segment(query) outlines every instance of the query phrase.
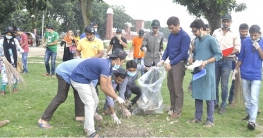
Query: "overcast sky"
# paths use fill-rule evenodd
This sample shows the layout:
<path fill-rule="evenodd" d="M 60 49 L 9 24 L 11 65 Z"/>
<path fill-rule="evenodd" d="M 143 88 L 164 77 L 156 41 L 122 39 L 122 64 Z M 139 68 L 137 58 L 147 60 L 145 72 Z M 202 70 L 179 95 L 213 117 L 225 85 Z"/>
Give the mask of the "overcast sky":
<path fill-rule="evenodd" d="M 177 16 L 180 20 L 181 27 L 189 33 L 190 33 L 190 27 L 189 29 L 190 23 L 196 18 L 193 16 L 189 15 L 186 9 L 186 7 L 173 3 L 172 0 L 103 0 L 110 5 L 123 5 L 125 8 L 126 13 L 132 17 L 134 19 L 142 19 L 147 21 L 151 21 L 154 19 L 158 19 L 160 22 L 162 27 L 167 27 L 166 23 L 167 19 L 171 16 Z M 247 8 L 245 11 L 236 13 L 232 12 L 233 23 L 232 24 L 231 28 L 234 30 L 238 31 L 238 28 L 241 23 L 246 23 L 250 26 L 254 24 L 258 24 L 262 29 L 263 27 L 263 19 L 260 18 L 262 15 L 261 9 L 262 11 L 263 0 L 236 0 L 239 2 L 244 2 L 247 4 Z M 207 23 L 206 19 L 204 22 Z"/>

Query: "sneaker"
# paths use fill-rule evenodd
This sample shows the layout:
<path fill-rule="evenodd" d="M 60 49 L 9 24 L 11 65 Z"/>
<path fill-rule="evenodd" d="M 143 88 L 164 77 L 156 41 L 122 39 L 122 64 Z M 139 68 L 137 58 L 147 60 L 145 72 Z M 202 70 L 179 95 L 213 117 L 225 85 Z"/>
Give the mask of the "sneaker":
<path fill-rule="evenodd" d="M 251 122 L 250 121 L 247 125 L 247 128 L 251 130 L 254 130 L 255 128 L 255 123 Z"/>
<path fill-rule="evenodd" d="M 219 114 L 224 114 L 226 112 L 226 108 L 222 108 L 222 106 L 218 111 Z"/>

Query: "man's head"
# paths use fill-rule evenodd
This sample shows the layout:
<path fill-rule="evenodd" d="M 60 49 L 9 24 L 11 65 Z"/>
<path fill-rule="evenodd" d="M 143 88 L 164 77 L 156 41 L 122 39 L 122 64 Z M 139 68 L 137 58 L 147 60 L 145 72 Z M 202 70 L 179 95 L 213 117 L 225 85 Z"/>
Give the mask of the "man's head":
<path fill-rule="evenodd" d="M 159 21 L 155 19 L 155 20 L 152 21 L 151 25 L 153 33 L 155 34 L 159 32 L 160 24 L 160 22 Z"/>
<path fill-rule="evenodd" d="M 109 57 L 111 60 L 114 69 L 118 69 L 125 61 L 127 54 L 125 51 L 119 48 L 117 48 L 112 52 L 113 53 L 109 55 Z"/>
<path fill-rule="evenodd" d="M 2 33 L 6 35 L 4 36 L 8 39 L 12 39 L 14 36 L 14 32 L 13 27 L 7 27 L 6 26 L 5 31 L 6 32 Z"/>
<path fill-rule="evenodd" d="M 210 34 L 211 30 L 211 28 L 209 24 L 205 24 L 205 31 L 208 33 L 206 34 Z"/>
<path fill-rule="evenodd" d="M 140 35 L 138 36 L 142 38 L 144 35 L 144 30 L 139 30 L 138 34 Z"/>
<path fill-rule="evenodd" d="M 231 15 L 227 14 L 226 14 L 222 16 L 222 29 L 229 30 L 232 23 L 232 19 Z"/>
<path fill-rule="evenodd" d="M 249 28 L 247 24 L 245 23 L 241 24 L 239 27 L 239 31 L 241 38 L 245 38 L 248 34 L 248 30 Z"/>
<path fill-rule="evenodd" d="M 121 37 L 122 33 L 122 29 L 118 28 L 116 30 L 116 35 L 117 37 Z"/>
<path fill-rule="evenodd" d="M 204 22 L 200 19 L 197 19 L 195 20 L 191 23 L 190 28 L 192 28 L 192 31 L 193 35 L 194 35 L 198 38 L 202 38 L 204 34 L 206 34 L 205 28 L 206 29 Z"/>
<path fill-rule="evenodd" d="M 46 30 L 49 32 L 53 31 L 53 25 L 49 24 L 46 25 Z"/>
<path fill-rule="evenodd" d="M 21 35 L 22 33 L 22 32 L 21 28 L 17 27 L 16 27 L 14 31 L 15 31 L 15 35 Z"/>
<path fill-rule="evenodd" d="M 90 26 L 93 26 L 95 31 L 96 32 L 97 32 L 98 24 L 96 22 L 92 22 L 91 21 Z"/>
<path fill-rule="evenodd" d="M 126 77 L 127 75 L 127 71 L 122 68 L 117 69 L 114 73 L 114 78 L 113 78 L 115 83 L 118 84 L 122 83 Z"/>
<path fill-rule="evenodd" d="M 260 40 L 261 35 L 261 31 L 259 26 L 257 25 L 252 25 L 249 29 L 250 36 L 253 41 L 257 41 Z"/>
<path fill-rule="evenodd" d="M 167 20 L 167 22 L 168 28 L 171 33 L 176 34 L 180 31 L 180 22 L 178 17 L 173 16 L 171 17 Z"/>
<path fill-rule="evenodd" d="M 126 65 L 127 74 L 131 77 L 133 77 L 137 72 L 137 63 L 133 60 L 131 60 L 127 62 Z"/>
<path fill-rule="evenodd" d="M 86 37 L 88 41 L 93 41 L 95 37 L 95 30 L 93 26 L 87 26 L 85 29 L 85 31 Z"/>

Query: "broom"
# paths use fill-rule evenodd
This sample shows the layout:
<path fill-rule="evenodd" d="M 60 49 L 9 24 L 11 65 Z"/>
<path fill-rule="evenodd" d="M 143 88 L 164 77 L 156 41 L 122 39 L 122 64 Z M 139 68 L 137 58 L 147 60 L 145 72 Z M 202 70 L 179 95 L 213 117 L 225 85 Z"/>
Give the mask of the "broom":
<path fill-rule="evenodd" d="M 244 106 L 244 102 L 243 95 L 242 86 L 240 73 L 240 69 L 238 69 L 238 74 L 237 72 L 235 78 L 236 78 L 234 82 L 234 100 L 237 106 Z"/>

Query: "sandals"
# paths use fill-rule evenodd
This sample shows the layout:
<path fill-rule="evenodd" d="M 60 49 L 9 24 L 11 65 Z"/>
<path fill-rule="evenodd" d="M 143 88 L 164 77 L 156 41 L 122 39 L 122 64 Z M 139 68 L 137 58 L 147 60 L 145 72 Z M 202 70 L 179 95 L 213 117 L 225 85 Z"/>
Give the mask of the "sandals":
<path fill-rule="evenodd" d="M 38 122 L 39 127 L 42 129 L 51 129 L 51 125 L 47 123 L 48 124 L 40 123 Z"/>
<path fill-rule="evenodd" d="M 206 121 L 206 123 L 202 126 L 206 127 L 210 127 L 215 126 L 213 125 L 215 124 L 210 121 Z"/>
<path fill-rule="evenodd" d="M 250 121 L 247 125 L 248 129 L 253 130 L 255 129 L 255 123 L 251 122 Z"/>
<path fill-rule="evenodd" d="M 49 76 L 51 74 L 47 73 L 44 73 L 43 76 Z"/>
<path fill-rule="evenodd" d="M 201 121 L 195 118 L 190 120 L 189 119 L 188 123 L 197 123 L 201 122 Z"/>
<path fill-rule="evenodd" d="M 93 133 L 87 137 L 91 138 L 99 138 L 99 135 L 95 132 Z"/>

